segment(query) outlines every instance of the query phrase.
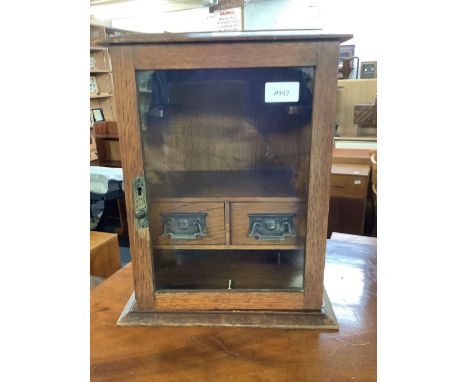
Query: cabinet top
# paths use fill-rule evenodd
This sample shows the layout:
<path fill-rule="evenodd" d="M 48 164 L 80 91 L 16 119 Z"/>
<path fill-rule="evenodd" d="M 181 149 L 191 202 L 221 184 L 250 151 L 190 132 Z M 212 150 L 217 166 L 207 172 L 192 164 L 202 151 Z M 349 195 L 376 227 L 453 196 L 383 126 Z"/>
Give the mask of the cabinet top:
<path fill-rule="evenodd" d="M 354 36 L 350 34 L 330 34 L 320 30 L 282 30 L 280 31 L 253 31 L 231 32 L 202 32 L 180 33 L 133 33 L 122 36 L 115 37 L 99 42 L 100 45 L 108 46 L 117 45 L 150 44 L 177 43 L 208 42 L 229 41 L 233 42 L 240 41 L 296 41 L 300 40 L 321 41 L 334 41 L 345 42 Z"/>

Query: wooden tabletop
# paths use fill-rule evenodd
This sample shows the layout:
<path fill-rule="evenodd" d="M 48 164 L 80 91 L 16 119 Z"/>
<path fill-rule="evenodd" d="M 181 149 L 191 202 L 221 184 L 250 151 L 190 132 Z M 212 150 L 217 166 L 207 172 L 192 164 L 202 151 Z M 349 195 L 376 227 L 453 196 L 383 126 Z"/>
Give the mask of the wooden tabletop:
<path fill-rule="evenodd" d="M 357 381 L 376 381 L 376 253 L 375 241 L 358 240 L 343 241 L 346 237 L 335 237 L 339 240 L 329 240 L 327 247 L 327 261 L 325 271 L 325 285 L 340 326 L 340 332 L 322 332 L 309 330 L 202 327 L 117 327 L 116 322 L 132 291 L 133 285 L 130 265 L 120 270 L 91 292 L 91 381 L 267 381 L 316 381 L 320 382 Z"/>

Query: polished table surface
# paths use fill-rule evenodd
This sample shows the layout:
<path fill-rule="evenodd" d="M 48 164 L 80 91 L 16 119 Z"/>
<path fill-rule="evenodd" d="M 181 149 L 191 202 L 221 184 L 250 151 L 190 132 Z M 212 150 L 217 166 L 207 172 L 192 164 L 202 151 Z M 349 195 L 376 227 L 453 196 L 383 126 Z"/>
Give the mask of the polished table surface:
<path fill-rule="evenodd" d="M 376 305 L 376 248 L 374 240 L 352 235 L 335 235 L 328 241 L 325 274 L 325 285 L 340 326 L 339 332 L 323 332 L 311 330 L 206 327 L 117 327 L 116 322 L 132 291 L 133 285 L 130 265 L 120 270 L 91 292 L 91 381 L 310 381 L 376 381 L 376 349 L 377 328 Z"/>

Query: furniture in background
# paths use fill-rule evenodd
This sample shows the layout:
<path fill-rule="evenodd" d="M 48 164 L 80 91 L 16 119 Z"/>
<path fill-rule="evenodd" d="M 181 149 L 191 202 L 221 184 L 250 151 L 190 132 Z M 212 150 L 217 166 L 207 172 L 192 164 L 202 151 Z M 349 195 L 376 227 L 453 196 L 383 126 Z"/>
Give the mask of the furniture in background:
<path fill-rule="evenodd" d="M 377 92 L 377 79 L 355 79 L 353 80 L 338 80 L 338 88 L 336 110 L 336 117 L 338 125 L 337 133 L 336 134 L 341 137 L 357 137 L 358 127 L 354 122 L 354 108 L 356 104 L 374 104 Z"/>
<path fill-rule="evenodd" d="M 120 236 L 128 234 L 127 216 L 125 205 L 125 196 L 122 185 L 123 177 L 121 168 L 115 168 L 96 166 L 90 166 L 90 192 L 91 214 L 91 229 L 97 229 L 101 228 L 111 220 L 118 219 L 118 226 L 115 231 Z M 101 208 L 95 207 L 101 202 Z"/>
<path fill-rule="evenodd" d="M 91 135 L 96 135 L 93 126 L 96 122 L 101 122 L 101 117 L 106 121 L 116 121 L 115 105 L 113 95 L 112 67 L 109 53 L 107 48 L 97 45 L 97 42 L 110 37 L 124 35 L 130 32 L 128 31 L 95 24 L 90 24 L 90 78 L 93 85 L 90 95 Z M 96 141 L 94 145 L 91 137 L 91 161 L 96 160 L 96 154 L 99 158 L 99 147 L 103 151 L 103 144 L 105 147 L 105 154 L 111 152 L 113 156 L 119 155 L 118 136 L 116 131 L 116 135 L 111 142 L 100 143 Z M 113 165 L 113 162 L 105 163 L 105 160 L 99 160 L 99 165 L 104 166 Z M 98 112 L 100 116 L 98 121 L 95 119 Z M 93 110 L 98 111 L 93 114 Z M 115 164 L 115 166 L 121 167 Z"/>
<path fill-rule="evenodd" d="M 354 118 L 353 122 L 358 125 L 357 137 L 366 136 L 370 135 L 375 137 L 377 134 L 377 97 L 374 104 L 356 104 L 354 107 Z"/>
<path fill-rule="evenodd" d="M 365 149 L 369 151 L 376 150 L 377 148 L 377 137 L 334 137 L 334 147 L 338 149 Z"/>
<path fill-rule="evenodd" d="M 133 289 L 132 268 L 131 263 L 120 270 L 91 292 L 90 349 L 91 382 L 116 381 L 148 382 L 155 381 L 243 381 L 375 381 L 377 362 L 377 258 L 375 238 L 346 235 L 337 235 L 333 232 L 332 239 L 328 241 L 325 272 L 325 285 L 340 325 L 340 332 L 322 332 L 310 330 L 287 330 L 232 327 L 228 328 L 207 327 L 118 327 L 115 322 Z"/>
<path fill-rule="evenodd" d="M 360 78 L 362 79 L 366 79 L 377 78 L 377 61 L 365 61 L 361 63 L 360 72 Z"/>
<path fill-rule="evenodd" d="M 93 125 L 91 122 L 90 129 L 90 164 L 93 165 L 97 165 L 97 158 L 98 160 L 97 154 L 96 141 L 94 133 Z"/>
<path fill-rule="evenodd" d="M 370 149 L 343 148 L 336 148 L 333 149 L 332 160 L 334 164 L 350 164 L 371 165 L 371 161 L 370 158 L 372 150 Z"/>
<path fill-rule="evenodd" d="M 350 35 L 325 35 L 315 31 L 290 31 L 178 34 L 140 34 L 108 40 L 112 58 L 124 178 L 136 295 L 131 297 L 119 324 L 260 326 L 294 328 L 337 328 L 323 286 L 324 263 L 336 89 L 336 65 L 340 43 L 349 39 Z"/>
<path fill-rule="evenodd" d="M 102 232 L 90 231 L 90 275 L 103 278 L 107 278 L 120 269 L 120 253 L 118 239 L 116 234 Z"/>
<path fill-rule="evenodd" d="M 117 122 L 113 121 L 106 121 L 102 122 L 94 122 L 94 130 L 98 160 L 98 165 L 108 167 L 122 167 L 120 154 L 119 139 L 118 135 Z"/>
<path fill-rule="evenodd" d="M 354 69 L 354 61 L 357 61 L 357 66 L 355 67 L 359 67 L 359 57 L 355 56 L 343 60 L 341 70 L 342 77 L 339 76 L 339 79 L 349 79 L 350 75 Z M 357 69 L 355 75 L 357 79 Z"/>
<path fill-rule="evenodd" d="M 348 79 L 350 74 L 355 68 L 353 59 L 355 50 L 355 45 L 341 45 L 339 50 L 338 73 L 338 79 Z"/>
<path fill-rule="evenodd" d="M 332 164 L 332 170 L 328 225 L 328 238 L 334 232 L 339 232 L 360 235 L 364 234 L 365 223 L 369 184 L 370 165 L 342 164 Z"/>

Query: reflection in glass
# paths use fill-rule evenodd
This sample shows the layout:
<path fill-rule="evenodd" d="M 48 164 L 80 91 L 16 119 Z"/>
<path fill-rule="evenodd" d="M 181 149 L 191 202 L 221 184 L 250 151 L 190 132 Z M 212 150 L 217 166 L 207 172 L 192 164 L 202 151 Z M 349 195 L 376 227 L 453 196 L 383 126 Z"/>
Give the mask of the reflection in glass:
<path fill-rule="evenodd" d="M 224 209 L 230 205 L 212 206 L 212 212 L 203 209 L 201 203 L 224 203 L 241 202 L 270 203 L 269 198 L 292 198 L 306 210 L 310 154 L 313 77 L 315 72 L 312 67 L 211 69 L 136 71 L 136 77 L 147 195 L 150 205 L 163 205 L 165 217 L 155 212 L 149 216 L 152 243 L 161 244 L 158 238 L 167 231 L 168 220 L 177 230 L 188 230 L 190 235 L 170 232 L 178 245 L 215 244 L 226 245 L 221 249 L 208 251 L 200 248 L 189 251 L 182 248 L 155 248 L 154 257 L 156 286 L 158 290 L 183 288 L 188 290 L 226 288 L 229 277 L 236 277 L 235 288 L 260 289 L 291 289 L 302 288 L 304 245 L 304 235 L 284 243 L 292 244 L 279 256 L 285 261 L 275 264 L 278 253 L 275 242 L 263 242 L 258 236 L 253 243 L 264 246 L 265 250 L 257 250 L 242 241 L 246 250 L 228 248 L 229 243 L 214 241 L 214 230 L 224 241 L 224 220 L 219 228 L 213 226 L 214 214 L 220 214 L 224 219 Z M 183 222 L 166 215 L 172 212 L 182 214 L 188 212 L 206 214 L 206 229 L 202 226 L 202 217 L 187 217 Z M 257 268 L 262 270 L 263 278 L 255 282 L 242 276 Z M 275 279 L 277 270 L 288 275 L 279 281 Z M 248 236 L 249 227 L 242 226 L 242 235 Z M 294 232 L 290 223 L 284 223 L 289 233 Z M 183 267 L 193 262 L 194 266 L 188 271 Z M 291 264 L 295 264 L 295 270 L 286 270 Z M 282 204 L 282 199 L 277 199 L 276 204 Z M 288 211 L 269 211 L 265 212 L 275 213 Z M 196 229 L 189 224 L 199 224 Z M 295 220 L 305 220 L 298 216 Z M 236 270 L 232 275 L 230 269 Z"/>
<path fill-rule="evenodd" d="M 183 290 L 206 289 L 214 289 L 218 290 L 227 289 L 287 289 L 300 290 L 303 286 L 303 252 L 298 250 L 291 251 L 279 250 L 259 250 L 255 251 L 229 250 L 220 251 L 212 250 L 161 250 L 154 253 L 154 263 L 157 271 L 156 284 L 156 289 L 179 289 Z"/>

